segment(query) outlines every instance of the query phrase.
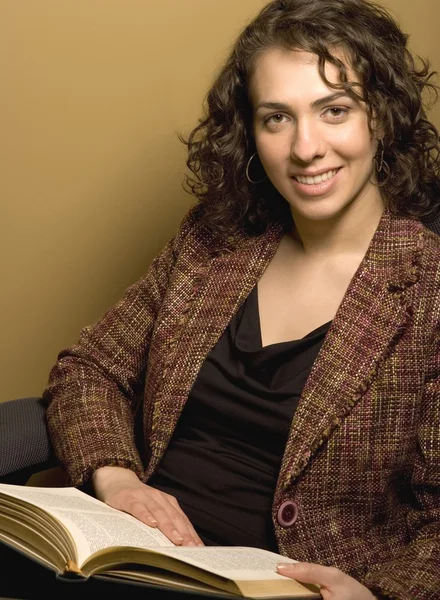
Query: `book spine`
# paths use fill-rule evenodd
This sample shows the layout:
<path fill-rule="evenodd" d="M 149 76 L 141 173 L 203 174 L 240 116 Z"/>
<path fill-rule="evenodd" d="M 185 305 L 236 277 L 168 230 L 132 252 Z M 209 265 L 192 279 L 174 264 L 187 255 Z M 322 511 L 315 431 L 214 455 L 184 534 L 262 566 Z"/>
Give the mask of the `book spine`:
<path fill-rule="evenodd" d="M 65 576 L 79 576 L 83 578 L 84 578 L 84 575 L 77 565 L 74 561 L 68 560 L 65 568 L 62 575 Z"/>

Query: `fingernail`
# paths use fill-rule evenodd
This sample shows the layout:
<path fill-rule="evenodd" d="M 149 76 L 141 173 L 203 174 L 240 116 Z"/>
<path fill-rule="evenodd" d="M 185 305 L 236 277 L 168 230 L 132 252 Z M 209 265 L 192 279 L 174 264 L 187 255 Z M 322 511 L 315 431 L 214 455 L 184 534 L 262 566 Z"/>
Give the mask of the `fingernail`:
<path fill-rule="evenodd" d="M 295 564 L 278 564 L 277 566 L 277 570 L 283 572 L 281 571 L 291 570 L 295 568 Z"/>
<path fill-rule="evenodd" d="M 183 541 L 183 538 L 177 530 L 173 530 L 172 533 L 173 538 L 181 542 Z"/>
<path fill-rule="evenodd" d="M 187 545 L 189 546 L 193 546 L 192 547 L 196 546 L 195 542 L 191 541 L 189 541 Z"/>

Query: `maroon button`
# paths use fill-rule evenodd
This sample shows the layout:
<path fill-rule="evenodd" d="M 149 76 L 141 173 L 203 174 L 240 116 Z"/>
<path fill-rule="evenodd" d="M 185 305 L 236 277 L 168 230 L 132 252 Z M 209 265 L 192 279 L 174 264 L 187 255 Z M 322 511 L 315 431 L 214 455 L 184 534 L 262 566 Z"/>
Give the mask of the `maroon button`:
<path fill-rule="evenodd" d="M 284 528 L 289 528 L 294 524 L 297 519 L 298 515 L 298 506 L 294 501 L 290 500 L 285 500 L 280 506 L 277 513 L 277 520 L 280 526 Z"/>

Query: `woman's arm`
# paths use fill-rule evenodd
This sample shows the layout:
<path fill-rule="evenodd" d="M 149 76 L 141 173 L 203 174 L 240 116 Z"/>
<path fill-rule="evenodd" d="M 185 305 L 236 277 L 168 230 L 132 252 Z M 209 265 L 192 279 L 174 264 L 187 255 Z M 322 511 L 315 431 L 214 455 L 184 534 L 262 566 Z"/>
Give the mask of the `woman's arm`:
<path fill-rule="evenodd" d="M 413 503 L 406 520 L 407 528 L 410 539 L 407 546 L 397 552 L 393 560 L 368 573 L 365 578 L 365 584 L 375 593 L 383 593 L 388 597 L 400 600 L 432 600 L 440 598 L 440 349 L 437 341 L 436 350 L 432 353 L 428 367 L 424 393 L 421 402 L 418 435 L 418 451 L 410 484 L 413 497 L 409 493 L 407 501 Z"/>
<path fill-rule="evenodd" d="M 128 468 L 135 472 L 139 478 L 143 478 L 143 466 L 135 442 L 134 412 L 138 402 L 139 391 L 142 387 L 151 337 L 156 317 L 164 298 L 175 261 L 181 247 L 196 221 L 193 210 L 185 220 L 176 237 L 168 243 L 142 279 L 128 289 L 123 298 L 94 325 L 83 330 L 78 343 L 60 354 L 57 362 L 51 372 L 48 386 L 43 396 L 47 404 L 47 418 L 49 431 L 58 460 L 66 468 L 71 484 L 76 486 L 84 484 L 97 468 L 108 465 Z"/>

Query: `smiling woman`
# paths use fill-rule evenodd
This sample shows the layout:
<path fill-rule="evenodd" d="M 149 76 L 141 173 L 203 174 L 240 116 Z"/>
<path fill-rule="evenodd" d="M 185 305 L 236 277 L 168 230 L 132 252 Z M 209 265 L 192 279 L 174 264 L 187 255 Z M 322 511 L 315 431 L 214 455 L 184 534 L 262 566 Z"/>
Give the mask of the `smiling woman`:
<path fill-rule="evenodd" d="M 386 11 L 364 0 L 274 0 L 242 31 L 208 95 L 206 115 L 187 140 L 189 173 L 186 185 L 199 200 L 149 270 L 97 324 L 84 329 L 77 344 L 61 352 L 44 395 L 53 446 L 73 485 L 84 485 L 104 501 L 163 531 L 175 544 L 245 545 L 273 549 L 302 563 L 279 568 L 283 575 L 320 585 L 324 600 L 370 600 L 375 597 L 399 600 L 435 600 L 440 590 L 440 297 L 440 241 L 420 220 L 440 214 L 440 148 L 437 131 L 427 119 L 421 93 L 430 87 L 428 66 L 417 68 L 406 46 L 407 38 Z"/>
<path fill-rule="evenodd" d="M 270 180 L 289 205 L 297 228 L 306 226 L 309 220 L 327 220 L 337 218 L 342 212 L 359 211 L 358 205 L 366 203 L 363 217 L 373 219 L 375 226 L 382 211 L 382 199 L 377 183 L 373 160 L 378 150 L 379 140 L 371 134 L 365 103 L 353 98 L 346 93 L 332 91 L 322 78 L 318 69 L 318 59 L 316 55 L 296 50 L 272 49 L 258 59 L 250 84 L 250 93 L 254 110 L 254 138 L 259 157 Z M 329 63 L 326 67 L 326 80 L 334 84 L 340 83 L 338 68 Z M 284 111 L 273 114 L 273 106 L 284 106 Z"/>

